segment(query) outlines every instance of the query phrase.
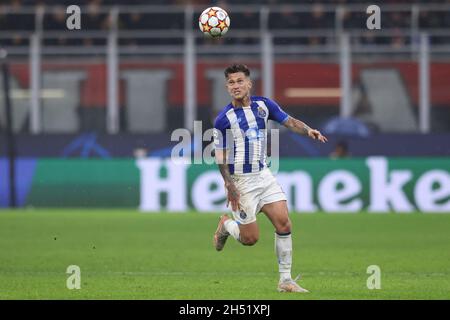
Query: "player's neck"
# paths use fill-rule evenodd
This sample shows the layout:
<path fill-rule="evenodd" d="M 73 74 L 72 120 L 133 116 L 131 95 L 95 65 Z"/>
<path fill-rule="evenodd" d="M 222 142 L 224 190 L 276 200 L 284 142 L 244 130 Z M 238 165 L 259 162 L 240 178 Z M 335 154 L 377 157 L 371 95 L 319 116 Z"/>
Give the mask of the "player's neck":
<path fill-rule="evenodd" d="M 250 100 L 250 96 L 247 96 L 243 98 L 238 100 L 239 99 L 234 99 L 232 102 L 233 107 L 237 108 L 249 106 L 251 102 Z"/>

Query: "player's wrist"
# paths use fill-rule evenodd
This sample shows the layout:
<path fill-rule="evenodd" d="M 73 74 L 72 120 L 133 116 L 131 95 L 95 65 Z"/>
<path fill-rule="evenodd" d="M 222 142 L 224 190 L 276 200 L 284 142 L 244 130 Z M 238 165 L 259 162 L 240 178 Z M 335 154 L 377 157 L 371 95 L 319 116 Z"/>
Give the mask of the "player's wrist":
<path fill-rule="evenodd" d="M 311 134 L 312 130 L 309 126 L 305 125 L 303 129 L 304 129 L 304 135 L 309 136 L 307 137 L 311 137 Z"/>

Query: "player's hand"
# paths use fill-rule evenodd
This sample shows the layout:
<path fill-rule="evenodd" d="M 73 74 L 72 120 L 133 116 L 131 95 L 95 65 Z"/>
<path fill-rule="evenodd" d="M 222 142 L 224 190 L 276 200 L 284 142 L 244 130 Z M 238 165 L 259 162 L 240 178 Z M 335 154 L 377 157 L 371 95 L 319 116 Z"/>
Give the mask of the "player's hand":
<path fill-rule="evenodd" d="M 319 131 L 315 129 L 312 129 L 308 131 L 308 135 L 311 139 L 322 141 L 320 142 L 324 143 L 328 141 L 326 137 L 321 134 L 320 131 Z"/>
<path fill-rule="evenodd" d="M 231 183 L 230 184 L 226 184 L 225 186 L 227 190 L 227 202 L 226 206 L 228 207 L 231 202 L 231 207 L 233 211 L 237 211 L 240 210 L 239 202 L 240 198 L 240 194 L 235 185 Z"/>

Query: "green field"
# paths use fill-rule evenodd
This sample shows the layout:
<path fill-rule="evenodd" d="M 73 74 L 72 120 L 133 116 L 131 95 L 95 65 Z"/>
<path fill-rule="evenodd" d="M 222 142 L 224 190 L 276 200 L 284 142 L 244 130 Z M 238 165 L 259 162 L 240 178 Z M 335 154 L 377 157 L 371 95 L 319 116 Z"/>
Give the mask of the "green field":
<path fill-rule="evenodd" d="M 143 214 L 136 211 L 114 210 L 2 210 L 0 214 L 0 299 L 450 299 L 450 215 L 428 214 L 290 214 L 293 222 L 294 256 L 293 276 L 302 274 L 301 285 L 310 290 L 310 294 L 289 294 L 276 292 L 278 276 L 274 247 L 273 229 L 265 216 L 260 215 L 259 219 L 261 239 L 254 247 L 245 247 L 230 238 L 223 252 L 216 252 L 212 245 L 212 235 L 217 225 L 218 215 L 193 213 L 185 214 Z M 66 289 L 66 270 L 69 265 L 78 265 L 81 269 L 81 290 Z M 381 290 L 369 290 L 366 286 L 368 265 L 378 265 L 381 269 Z"/>

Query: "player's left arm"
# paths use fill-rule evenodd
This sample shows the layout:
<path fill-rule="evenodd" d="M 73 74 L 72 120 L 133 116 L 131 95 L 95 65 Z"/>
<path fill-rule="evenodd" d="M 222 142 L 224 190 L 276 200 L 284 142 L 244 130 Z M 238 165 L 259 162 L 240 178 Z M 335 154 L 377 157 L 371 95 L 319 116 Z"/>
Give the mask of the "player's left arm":
<path fill-rule="evenodd" d="M 303 135 L 307 136 L 315 140 L 318 140 L 324 143 L 328 141 L 326 137 L 322 135 L 320 131 L 315 129 L 310 128 L 308 125 L 301 121 L 290 116 L 288 116 L 288 119 L 282 124 L 286 127 L 292 131 L 297 133 Z"/>
<path fill-rule="evenodd" d="M 303 135 L 307 136 L 315 140 L 318 140 L 322 142 L 328 142 L 327 138 L 320 133 L 320 131 L 311 128 L 303 122 L 290 116 L 285 112 L 281 108 L 275 101 L 267 98 L 264 100 L 269 111 L 269 118 L 267 119 L 273 120 L 283 125 L 292 131 L 297 133 Z"/>

